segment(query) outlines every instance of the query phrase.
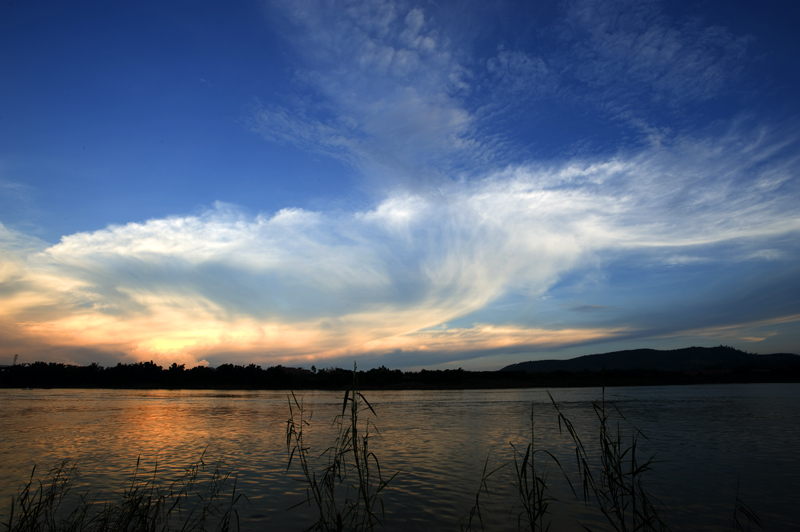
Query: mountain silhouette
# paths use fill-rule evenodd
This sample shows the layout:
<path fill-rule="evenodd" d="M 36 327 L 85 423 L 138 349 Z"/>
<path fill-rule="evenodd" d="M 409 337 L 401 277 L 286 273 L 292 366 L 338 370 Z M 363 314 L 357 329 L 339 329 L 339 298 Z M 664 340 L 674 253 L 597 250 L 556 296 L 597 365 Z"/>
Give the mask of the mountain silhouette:
<path fill-rule="evenodd" d="M 691 371 L 717 369 L 728 370 L 745 367 L 773 369 L 800 365 L 800 355 L 784 353 L 762 355 L 752 354 L 728 346 L 708 347 L 691 347 L 673 350 L 638 349 L 588 355 L 566 360 L 545 360 L 522 362 L 503 367 L 500 371 L 519 371 L 536 372 L 573 371 L 629 370 Z"/>

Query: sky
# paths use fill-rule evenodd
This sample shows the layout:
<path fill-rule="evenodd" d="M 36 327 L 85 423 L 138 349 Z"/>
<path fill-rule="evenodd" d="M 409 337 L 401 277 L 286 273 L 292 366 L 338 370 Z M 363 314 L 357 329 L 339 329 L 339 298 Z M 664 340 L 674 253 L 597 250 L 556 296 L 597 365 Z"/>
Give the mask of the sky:
<path fill-rule="evenodd" d="M 0 11 L 0 363 L 44 361 L 108 365 L 153 360 L 161 364 L 350 367 L 498 369 L 511 363 L 629 349 L 727 345 L 753 353 L 800 352 L 800 37 L 795 30 L 800 8 L 792 2 L 611 0 L 473 1 L 406 2 L 384 0 L 81 2 L 4 2 Z"/>

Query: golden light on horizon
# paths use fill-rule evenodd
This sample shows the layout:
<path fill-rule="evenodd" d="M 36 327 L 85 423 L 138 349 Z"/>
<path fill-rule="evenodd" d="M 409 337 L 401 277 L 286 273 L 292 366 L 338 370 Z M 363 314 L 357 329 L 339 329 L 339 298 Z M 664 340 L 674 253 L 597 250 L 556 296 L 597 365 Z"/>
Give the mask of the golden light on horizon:
<path fill-rule="evenodd" d="M 371 315 L 359 314 L 337 318 L 338 327 L 331 327 L 328 319 L 294 323 L 262 322 L 249 317 L 238 317 L 222 320 L 218 311 L 205 305 L 194 305 L 188 310 L 150 301 L 147 315 L 118 317 L 87 308 L 83 313 L 50 320 L 19 322 L 15 324 L 19 334 L 32 342 L 54 346 L 90 347 L 104 351 L 122 352 L 131 361 L 154 360 L 169 363 L 176 361 L 187 365 L 205 363 L 205 359 L 217 353 L 227 353 L 240 358 L 253 358 L 266 363 L 283 363 L 300 359 L 313 360 L 401 351 L 449 352 L 529 347 L 547 347 L 612 337 L 620 333 L 621 329 L 577 329 L 551 330 L 513 326 L 500 326 L 477 324 L 472 327 L 428 330 L 413 329 L 433 318 L 430 314 L 403 321 L 405 312 Z"/>

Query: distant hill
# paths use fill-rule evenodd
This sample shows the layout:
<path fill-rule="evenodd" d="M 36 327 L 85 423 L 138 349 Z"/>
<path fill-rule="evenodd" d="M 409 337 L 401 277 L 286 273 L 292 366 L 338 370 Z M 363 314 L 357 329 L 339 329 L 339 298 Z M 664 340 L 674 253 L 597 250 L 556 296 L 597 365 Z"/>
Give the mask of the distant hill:
<path fill-rule="evenodd" d="M 624 370 L 689 371 L 715 369 L 731 370 L 742 367 L 773 369 L 800 365 L 800 355 L 784 353 L 761 355 L 747 353 L 728 346 L 709 347 L 691 347 L 674 350 L 639 349 L 588 355 L 566 360 L 546 360 L 522 362 L 504 367 L 499 371 L 523 371 L 541 373 L 560 371 L 574 371 Z"/>

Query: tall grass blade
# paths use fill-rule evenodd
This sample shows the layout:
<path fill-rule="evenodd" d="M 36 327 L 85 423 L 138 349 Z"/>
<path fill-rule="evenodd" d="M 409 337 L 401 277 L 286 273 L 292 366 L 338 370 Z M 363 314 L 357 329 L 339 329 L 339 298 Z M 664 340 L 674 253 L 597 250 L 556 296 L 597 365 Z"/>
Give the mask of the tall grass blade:
<path fill-rule="evenodd" d="M 342 412 L 334 421 L 338 434 L 336 440 L 317 457 L 327 463 L 320 469 L 315 469 L 310 447 L 305 441 L 305 430 L 309 425 L 305 416 L 311 416 L 292 392 L 290 402 L 290 416 L 286 423 L 287 451 L 289 458 L 288 471 L 294 461 L 302 474 L 302 481 L 306 486 L 306 498 L 291 508 L 308 503 L 316 508 L 317 520 L 308 530 L 332 531 L 350 530 L 370 531 L 381 525 L 385 514 L 384 504 L 379 495 L 397 475 L 396 473 L 386 480 L 383 476 L 378 458 L 370 449 L 371 431 L 378 431 L 369 418 L 360 419 L 361 413 L 368 412 L 377 417 L 374 408 L 358 390 L 357 367 L 353 366 L 353 385 L 346 390 L 342 404 Z"/>
<path fill-rule="evenodd" d="M 483 516 L 481 512 L 482 503 L 481 500 L 481 493 L 483 492 L 489 497 L 488 479 L 495 473 L 507 465 L 507 463 L 502 464 L 496 468 L 487 472 L 491 453 L 489 452 L 484 464 L 480 483 L 478 489 L 475 494 L 475 503 L 471 508 L 468 514 L 461 518 L 461 522 L 459 523 L 460 529 L 463 532 L 476 530 L 474 523 L 477 520 L 481 530 L 484 530 Z M 466 518 L 466 524 L 462 523 Z"/>

